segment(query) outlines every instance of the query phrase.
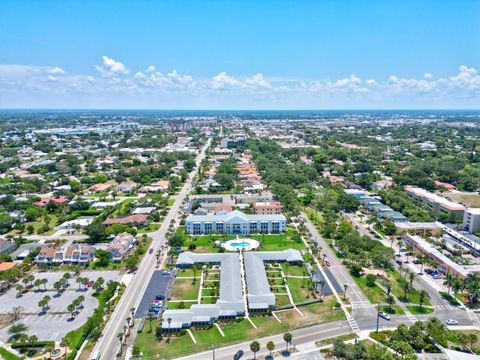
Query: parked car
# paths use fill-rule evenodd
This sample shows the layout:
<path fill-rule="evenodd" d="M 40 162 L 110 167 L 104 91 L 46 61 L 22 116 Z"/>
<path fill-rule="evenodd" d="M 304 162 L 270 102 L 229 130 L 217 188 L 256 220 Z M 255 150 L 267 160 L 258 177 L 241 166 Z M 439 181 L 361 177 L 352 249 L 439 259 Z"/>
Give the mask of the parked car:
<path fill-rule="evenodd" d="M 379 312 L 378 315 L 379 316 L 384 319 L 389 321 L 391 320 L 390 315 L 387 314 L 383 312 Z"/>
<path fill-rule="evenodd" d="M 444 322 L 448 325 L 458 325 L 458 321 L 453 319 L 449 319 Z"/>
<path fill-rule="evenodd" d="M 398 265 L 402 265 L 403 262 L 401 260 L 397 259 L 396 262 Z"/>
<path fill-rule="evenodd" d="M 238 350 L 235 354 L 233 358 L 234 360 L 238 360 L 244 355 L 244 351 L 242 350 Z"/>
<path fill-rule="evenodd" d="M 91 288 L 93 286 L 94 282 L 93 280 L 90 280 L 87 285 L 88 288 Z"/>
<path fill-rule="evenodd" d="M 153 254 L 153 250 L 154 251 L 152 247 L 151 249 L 150 247 L 149 254 Z"/>

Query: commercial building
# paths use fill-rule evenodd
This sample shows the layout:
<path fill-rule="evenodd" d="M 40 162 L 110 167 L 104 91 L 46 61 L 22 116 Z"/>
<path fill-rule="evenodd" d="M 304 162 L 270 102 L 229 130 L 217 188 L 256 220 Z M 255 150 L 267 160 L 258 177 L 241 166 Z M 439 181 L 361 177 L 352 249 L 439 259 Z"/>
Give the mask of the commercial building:
<path fill-rule="evenodd" d="M 471 233 L 473 233 L 480 232 L 480 208 L 470 208 L 465 210 L 463 220 L 463 228 L 467 231 Z"/>
<path fill-rule="evenodd" d="M 236 210 L 224 215 L 190 215 L 186 220 L 186 232 L 190 234 L 203 234 L 216 233 L 239 234 L 270 233 L 275 234 L 284 233 L 286 226 L 286 218 L 282 215 L 248 215 Z"/>
<path fill-rule="evenodd" d="M 277 214 L 277 215 L 281 214 L 282 208 L 282 206 L 280 202 L 255 202 L 253 205 L 253 213 L 259 215 L 266 215 Z"/>
<path fill-rule="evenodd" d="M 403 222 L 395 222 L 396 232 L 398 234 L 405 234 L 405 233 L 421 235 L 422 234 L 428 234 L 441 235 L 443 231 L 441 226 L 435 222 L 412 222 L 407 221 Z"/>
<path fill-rule="evenodd" d="M 422 202 L 436 214 L 437 217 L 443 214 L 447 215 L 452 216 L 456 219 L 461 220 L 464 216 L 465 207 L 462 205 L 455 202 L 449 200 L 437 194 L 433 193 L 421 188 L 408 186 L 405 189 L 409 196 Z"/>
<path fill-rule="evenodd" d="M 220 147 L 226 149 L 226 148 L 241 147 L 245 145 L 245 141 L 247 140 L 243 137 L 239 137 L 235 138 L 226 138 L 221 140 L 221 142 Z"/>

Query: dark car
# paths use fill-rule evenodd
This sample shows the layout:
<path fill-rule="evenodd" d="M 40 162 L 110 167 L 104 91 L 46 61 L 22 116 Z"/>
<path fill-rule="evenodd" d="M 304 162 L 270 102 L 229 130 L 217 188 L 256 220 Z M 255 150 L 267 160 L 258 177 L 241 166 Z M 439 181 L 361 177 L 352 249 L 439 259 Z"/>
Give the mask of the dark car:
<path fill-rule="evenodd" d="M 240 350 L 236 352 L 233 358 L 234 360 L 238 360 L 244 355 L 244 351 L 242 350 Z"/>
<path fill-rule="evenodd" d="M 153 254 L 153 248 L 152 247 L 149 251 L 149 254 Z"/>

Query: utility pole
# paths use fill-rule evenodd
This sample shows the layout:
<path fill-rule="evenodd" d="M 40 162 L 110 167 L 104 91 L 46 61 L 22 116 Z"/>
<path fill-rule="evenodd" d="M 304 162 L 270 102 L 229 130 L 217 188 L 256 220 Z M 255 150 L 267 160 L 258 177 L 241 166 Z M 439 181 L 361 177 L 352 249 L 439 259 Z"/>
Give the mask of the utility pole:
<path fill-rule="evenodd" d="M 215 360 L 215 345 L 212 344 L 212 352 L 213 360 Z"/>
<path fill-rule="evenodd" d="M 379 329 L 379 314 L 380 304 L 377 304 L 377 313 L 376 328 L 376 333 L 378 333 Z"/>

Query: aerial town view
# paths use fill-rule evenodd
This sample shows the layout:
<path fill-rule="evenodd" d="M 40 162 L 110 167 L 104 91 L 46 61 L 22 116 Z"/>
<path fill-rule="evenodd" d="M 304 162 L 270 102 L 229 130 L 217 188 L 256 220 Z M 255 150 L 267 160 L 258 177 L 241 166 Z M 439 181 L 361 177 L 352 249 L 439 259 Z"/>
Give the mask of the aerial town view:
<path fill-rule="evenodd" d="M 71 360 L 177 359 L 186 360 L 414 360 L 480 360 L 480 74 L 479 1 L 297 1 L 116 1 L 4 1 L 0 5 L 0 359 Z"/>

